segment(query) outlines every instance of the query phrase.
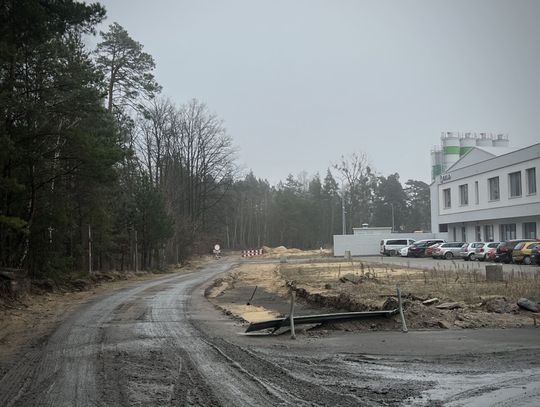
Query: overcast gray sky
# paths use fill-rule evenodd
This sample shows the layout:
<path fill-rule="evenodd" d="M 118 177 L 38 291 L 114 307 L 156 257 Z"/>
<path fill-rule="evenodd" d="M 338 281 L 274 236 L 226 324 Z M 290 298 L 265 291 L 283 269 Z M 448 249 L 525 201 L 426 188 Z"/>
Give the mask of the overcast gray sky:
<path fill-rule="evenodd" d="M 430 148 L 439 144 L 441 131 L 460 131 L 508 133 L 511 146 L 524 146 L 540 140 L 540 1 L 454 0 L 450 1 L 268 0 L 106 0 L 101 2 L 108 11 L 107 25 L 117 21 L 154 57 L 157 65 L 156 78 L 163 87 L 163 95 L 180 104 L 192 98 L 202 100 L 225 121 L 226 128 L 240 149 L 239 162 L 246 170 L 253 169 L 256 176 L 274 183 L 305 170 L 311 175 L 319 171 L 323 178 L 327 167 L 352 152 L 365 152 L 376 170 L 384 176 L 398 171 L 403 182 L 410 178 L 430 182 Z"/>

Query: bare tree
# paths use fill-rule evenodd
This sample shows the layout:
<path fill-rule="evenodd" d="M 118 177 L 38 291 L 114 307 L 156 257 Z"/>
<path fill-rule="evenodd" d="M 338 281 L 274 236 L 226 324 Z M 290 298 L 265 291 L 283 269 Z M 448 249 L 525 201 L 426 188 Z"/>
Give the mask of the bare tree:
<path fill-rule="evenodd" d="M 237 153 L 232 144 L 232 140 L 227 134 L 222 122 L 216 115 L 209 113 L 206 105 L 194 99 L 180 109 L 179 116 L 179 126 L 181 147 L 180 154 L 182 161 L 181 182 L 184 188 L 185 196 L 185 212 L 193 219 L 199 219 L 204 222 L 204 212 L 214 206 L 223 196 L 223 186 L 227 184 L 233 179 L 235 172 L 234 160 Z"/>
<path fill-rule="evenodd" d="M 165 180 L 164 175 L 168 168 L 166 164 L 179 150 L 178 135 L 178 113 L 175 107 L 170 100 L 161 98 L 156 98 L 147 106 L 139 116 L 137 124 L 138 135 L 136 145 L 138 154 L 147 173 L 155 186 L 162 187 Z"/>
<path fill-rule="evenodd" d="M 370 202 L 372 198 L 372 194 L 371 181 L 373 176 L 367 155 L 364 153 L 353 153 L 348 157 L 342 156 L 339 163 L 333 164 L 333 168 L 337 170 L 341 181 L 348 214 L 348 229 L 351 229 L 355 225 L 359 226 L 363 223 L 369 222 L 370 216 Z"/>
<path fill-rule="evenodd" d="M 231 139 L 227 134 L 222 122 L 216 115 L 210 113 L 205 105 L 195 99 L 177 109 L 169 100 L 157 99 L 150 103 L 138 120 L 138 128 L 137 149 L 142 165 L 156 187 L 160 190 L 165 200 L 168 211 L 173 215 L 175 222 L 175 235 L 169 247 L 169 258 L 173 260 L 179 257 L 180 250 L 193 243 L 196 236 L 204 235 L 208 230 L 208 219 L 215 217 L 215 207 L 222 199 L 233 180 L 236 169 L 234 164 L 235 152 Z"/>

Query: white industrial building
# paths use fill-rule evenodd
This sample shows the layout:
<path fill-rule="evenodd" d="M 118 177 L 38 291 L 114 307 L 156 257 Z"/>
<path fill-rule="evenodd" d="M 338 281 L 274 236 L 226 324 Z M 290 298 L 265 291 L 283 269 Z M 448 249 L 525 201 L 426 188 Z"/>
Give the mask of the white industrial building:
<path fill-rule="evenodd" d="M 447 137 L 443 137 L 443 157 L 437 159 L 445 164 L 438 175 L 439 168 L 432 168 L 432 173 L 435 177 L 430 187 L 431 193 L 431 215 L 432 233 L 448 233 L 448 239 L 456 241 L 498 241 L 519 238 L 537 238 L 540 225 L 540 196 L 538 189 L 537 173 L 540 166 L 540 143 L 512 151 L 508 146 L 508 140 L 502 137 L 495 137 L 490 145 L 488 137 L 477 139 L 474 146 L 468 137 L 469 148 L 461 154 L 456 154 L 457 149 L 444 148 Z M 446 156 L 444 152 L 454 152 L 452 157 Z M 462 142 L 465 136 L 457 139 L 457 143 Z M 456 142 L 453 137 L 450 142 Z"/>
<path fill-rule="evenodd" d="M 432 182 L 430 186 L 431 204 L 431 233 L 393 233 L 391 227 L 373 228 L 368 227 L 354 228 L 352 235 L 334 235 L 334 256 L 343 256 L 347 250 L 353 255 L 369 255 L 378 254 L 380 240 L 387 238 L 412 238 L 416 240 L 432 238 L 442 238 L 451 241 L 499 241 L 518 238 L 538 238 L 540 234 L 540 195 L 538 188 L 537 172 L 540 167 L 540 143 L 519 149 L 510 149 L 508 137 L 504 135 L 444 132 L 441 138 L 441 147 L 436 147 L 431 151 L 432 163 Z"/>
<path fill-rule="evenodd" d="M 380 242 L 384 239 L 410 239 L 417 240 L 438 238 L 439 234 L 427 233 L 396 233 L 392 232 L 392 227 L 370 227 L 364 225 L 360 228 L 353 228 L 353 234 L 343 235 L 333 235 L 334 247 L 334 256 L 344 256 L 347 250 L 353 256 L 376 255 L 380 253 Z M 445 239 L 447 234 L 443 234 Z"/>

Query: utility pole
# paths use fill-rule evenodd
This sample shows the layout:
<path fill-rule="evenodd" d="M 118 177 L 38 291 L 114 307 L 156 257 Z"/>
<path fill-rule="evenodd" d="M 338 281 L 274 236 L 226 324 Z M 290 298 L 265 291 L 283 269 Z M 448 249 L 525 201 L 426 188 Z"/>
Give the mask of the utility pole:
<path fill-rule="evenodd" d="M 392 215 L 392 232 L 396 231 L 395 230 L 394 213 L 394 207 L 393 203 L 390 203 L 391 207 Z"/>
<path fill-rule="evenodd" d="M 134 231 L 135 241 L 135 259 L 134 263 L 135 269 L 135 273 L 137 273 L 138 269 L 138 235 L 137 230 Z"/>
<path fill-rule="evenodd" d="M 342 234 L 345 235 L 346 233 L 346 218 L 345 205 L 344 198 L 344 194 L 343 192 L 341 197 L 342 205 Z"/>
<path fill-rule="evenodd" d="M 91 230 L 91 226 L 92 225 L 88 224 L 88 268 L 89 274 L 92 274 L 92 241 Z"/>

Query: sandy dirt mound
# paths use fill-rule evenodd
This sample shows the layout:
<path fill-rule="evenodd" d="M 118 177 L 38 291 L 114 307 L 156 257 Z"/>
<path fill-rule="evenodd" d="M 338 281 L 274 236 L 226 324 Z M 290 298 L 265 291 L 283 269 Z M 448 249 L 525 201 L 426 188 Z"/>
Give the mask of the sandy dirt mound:
<path fill-rule="evenodd" d="M 247 267 L 241 266 L 230 272 L 224 277 L 216 279 L 205 291 L 205 296 L 226 313 L 247 322 L 256 322 L 275 318 L 283 315 L 284 308 L 279 306 L 273 308 L 272 304 L 286 304 L 286 298 L 288 294 L 286 283 L 281 277 L 278 266 L 274 264 L 252 264 Z"/>
<path fill-rule="evenodd" d="M 288 248 L 284 246 L 280 246 L 273 248 L 267 246 L 263 246 L 263 255 L 268 258 L 280 258 L 284 257 L 288 258 L 309 257 L 328 257 L 332 255 L 332 251 L 328 249 L 304 250 L 293 248 Z"/>

